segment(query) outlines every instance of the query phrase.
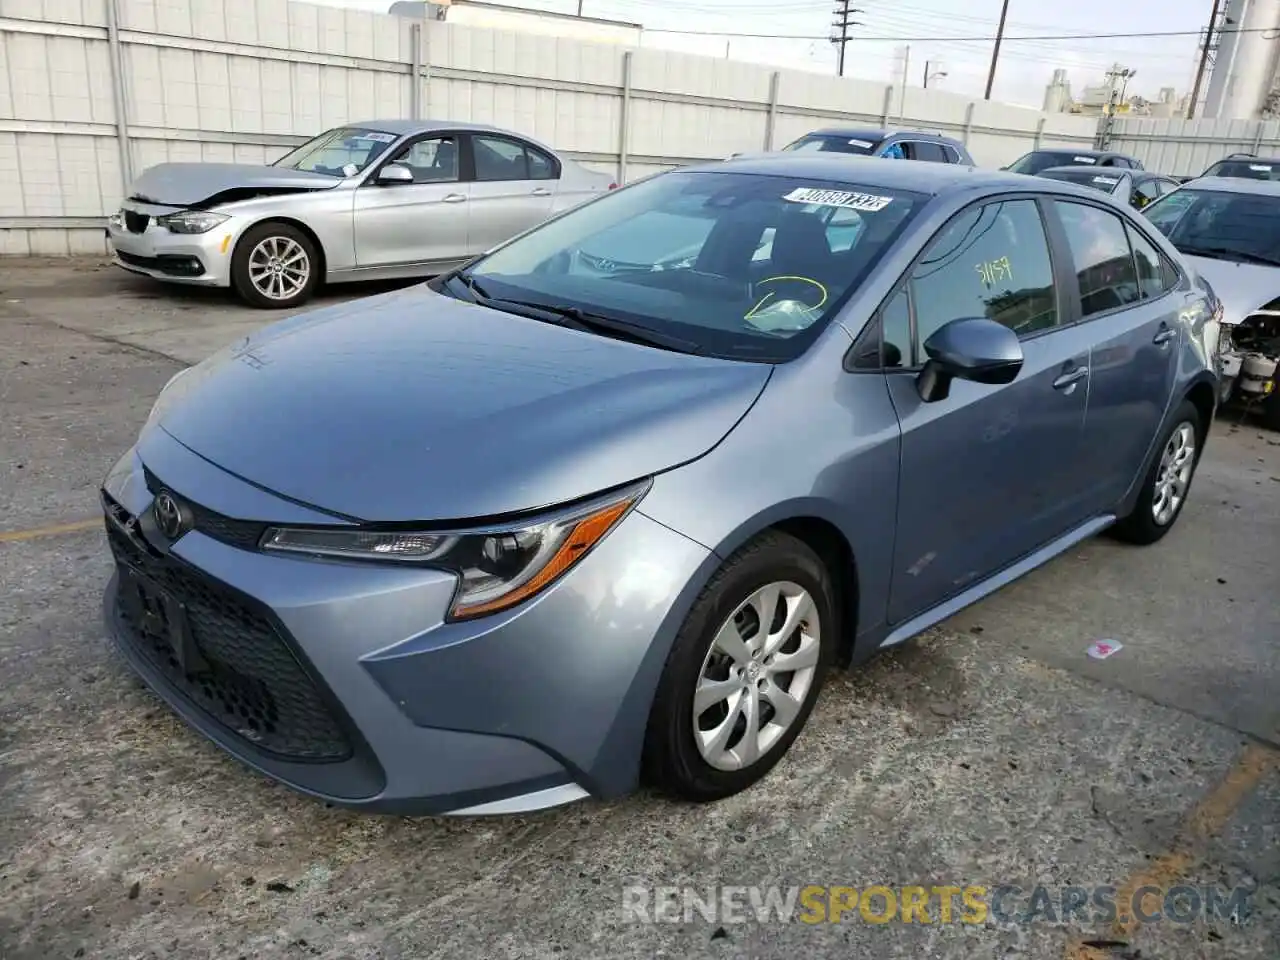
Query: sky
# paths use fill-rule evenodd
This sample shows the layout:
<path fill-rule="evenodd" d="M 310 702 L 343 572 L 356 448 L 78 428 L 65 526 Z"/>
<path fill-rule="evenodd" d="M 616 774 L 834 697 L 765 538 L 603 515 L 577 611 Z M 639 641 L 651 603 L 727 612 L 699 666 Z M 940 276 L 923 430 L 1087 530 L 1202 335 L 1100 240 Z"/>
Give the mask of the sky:
<path fill-rule="evenodd" d="M 1076 0 L 1060 5 L 1030 0 L 1010 0 L 1005 37 L 1038 37 L 1079 34 L 1189 31 L 1187 36 L 1102 39 L 1006 40 L 1002 47 L 992 98 L 1039 108 L 1055 67 L 1067 69 L 1075 96 L 1087 85 L 1102 84 L 1104 73 L 1115 63 L 1137 71 L 1127 90 L 1154 100 L 1161 87 L 1174 86 L 1179 96 L 1190 90 L 1195 72 L 1199 31 L 1208 20 L 1210 0 L 1163 0 L 1157 16 L 1153 5 L 1113 0 Z M 832 24 L 834 0 L 583 0 L 583 15 L 641 23 L 645 28 L 644 45 L 721 57 L 772 65 L 835 74 L 836 50 L 827 38 Z M 901 47 L 909 45 L 909 85 L 921 85 L 928 63 L 933 87 L 967 95 L 982 97 L 993 45 L 988 38 L 995 36 L 1002 0 L 851 0 L 857 25 L 847 49 L 845 75 L 888 83 L 901 79 Z M 514 6 L 574 13 L 578 0 L 496 0 Z M 327 4 L 385 12 L 392 0 L 318 0 Z M 816 39 L 789 40 L 681 33 L 662 30 L 804 36 Z"/>

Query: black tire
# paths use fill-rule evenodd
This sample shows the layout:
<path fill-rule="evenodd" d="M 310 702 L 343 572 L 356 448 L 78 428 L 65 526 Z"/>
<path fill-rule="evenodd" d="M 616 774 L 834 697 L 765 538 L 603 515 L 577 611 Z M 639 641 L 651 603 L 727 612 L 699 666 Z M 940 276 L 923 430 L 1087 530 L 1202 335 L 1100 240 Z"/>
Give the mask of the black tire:
<path fill-rule="evenodd" d="M 268 221 L 251 227 L 240 239 L 233 254 L 231 268 L 232 284 L 239 297 L 252 306 L 263 309 L 282 309 L 299 306 L 309 300 L 317 288 L 322 270 L 322 261 L 315 243 L 305 232 L 290 224 L 276 221 Z M 307 257 L 308 275 L 302 287 L 292 295 L 278 298 L 266 295 L 255 286 L 250 275 L 250 258 L 257 247 L 272 237 L 297 244 Z"/>
<path fill-rule="evenodd" d="M 1150 545 L 1162 539 L 1175 524 L 1186 504 L 1203 449 L 1206 432 L 1196 405 L 1185 399 L 1177 409 L 1162 436 L 1154 458 L 1132 512 L 1114 525 L 1111 531 L 1115 538 L 1135 545 Z M 1190 425 L 1196 444 L 1190 475 L 1181 499 L 1170 518 L 1162 523 L 1157 523 L 1153 508 L 1155 501 L 1163 453 L 1176 433 L 1186 424 Z"/>
<path fill-rule="evenodd" d="M 644 779 L 662 790 L 686 800 L 700 802 L 713 801 L 738 793 L 764 777 L 784 754 L 804 726 L 815 704 L 838 643 L 839 631 L 831 575 L 817 554 L 799 539 L 777 531 L 769 531 L 736 552 L 723 564 L 700 594 L 672 645 L 650 713 L 644 747 Z M 716 632 L 756 590 L 770 583 L 788 581 L 808 591 L 818 615 L 818 661 L 802 706 L 789 726 L 751 765 L 735 770 L 717 769 L 704 759 L 695 741 L 693 697 Z"/>

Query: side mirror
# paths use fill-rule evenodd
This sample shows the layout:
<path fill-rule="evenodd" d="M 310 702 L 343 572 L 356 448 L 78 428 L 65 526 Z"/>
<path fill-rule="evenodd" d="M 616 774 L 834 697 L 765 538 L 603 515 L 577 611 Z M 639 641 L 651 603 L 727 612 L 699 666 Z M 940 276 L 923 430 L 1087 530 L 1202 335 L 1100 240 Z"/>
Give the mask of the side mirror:
<path fill-rule="evenodd" d="M 411 170 L 399 163 L 390 163 L 380 169 L 377 175 L 377 182 L 382 185 L 410 184 L 414 182 L 414 175 Z"/>
<path fill-rule="evenodd" d="M 942 326 L 925 341 L 924 348 L 928 358 L 917 380 L 917 385 L 921 398 L 926 402 L 934 402 L 948 397 L 951 381 L 956 378 L 989 385 L 1006 384 L 1015 380 L 1025 360 L 1015 331 L 987 318 L 956 319 Z"/>

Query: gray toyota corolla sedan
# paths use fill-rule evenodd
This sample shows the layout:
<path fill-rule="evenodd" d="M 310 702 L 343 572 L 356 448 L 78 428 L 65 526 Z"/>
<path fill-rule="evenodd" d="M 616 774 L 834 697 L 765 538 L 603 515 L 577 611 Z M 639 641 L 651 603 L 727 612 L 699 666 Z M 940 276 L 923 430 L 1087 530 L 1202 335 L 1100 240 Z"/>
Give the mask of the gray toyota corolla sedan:
<path fill-rule="evenodd" d="M 781 155 L 665 172 L 567 212 L 427 285 L 331 307 L 272 325 L 179 375 L 165 388 L 137 442 L 105 479 L 103 498 L 116 571 L 104 598 L 108 628 L 134 669 L 191 724 L 256 769 L 330 802 L 367 809 L 465 814 L 514 812 L 627 792 L 644 777 L 680 797 L 708 801 L 740 791 L 767 773 L 802 730 L 828 671 L 894 646 L 1105 528 L 1137 544 L 1160 540 L 1181 512 L 1215 409 L 1215 372 L 1203 328 L 1219 306 L 1152 224 L 1098 192 L 1060 182 L 939 164 L 850 164 L 846 159 Z"/>

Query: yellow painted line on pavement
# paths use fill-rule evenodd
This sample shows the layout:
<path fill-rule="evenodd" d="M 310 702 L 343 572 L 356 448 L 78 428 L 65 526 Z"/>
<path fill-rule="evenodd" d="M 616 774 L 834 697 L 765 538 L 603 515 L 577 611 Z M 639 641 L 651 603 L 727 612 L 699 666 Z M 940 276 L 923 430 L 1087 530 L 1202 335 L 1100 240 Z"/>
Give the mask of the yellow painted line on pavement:
<path fill-rule="evenodd" d="M 0 531 L 0 543 L 26 541 L 54 536 L 85 531 L 101 527 L 103 522 L 101 517 L 66 523 L 13 531 Z"/>
<path fill-rule="evenodd" d="M 1184 827 L 1173 849 L 1130 876 L 1118 889 L 1116 903 L 1120 907 L 1113 928 L 1116 935 L 1125 936 L 1133 934 L 1141 924 L 1141 919 L 1128 911 L 1136 891 L 1147 885 L 1168 890 L 1193 864 L 1195 859 L 1192 849 L 1194 842 L 1209 839 L 1218 833 L 1268 772 L 1280 768 L 1280 751 L 1258 744 L 1250 744 L 1242 752 L 1223 780 L 1191 810 L 1184 822 Z M 1111 951 L 1089 946 L 1081 937 L 1069 942 L 1064 952 L 1064 960 L 1106 960 L 1115 956 Z"/>

